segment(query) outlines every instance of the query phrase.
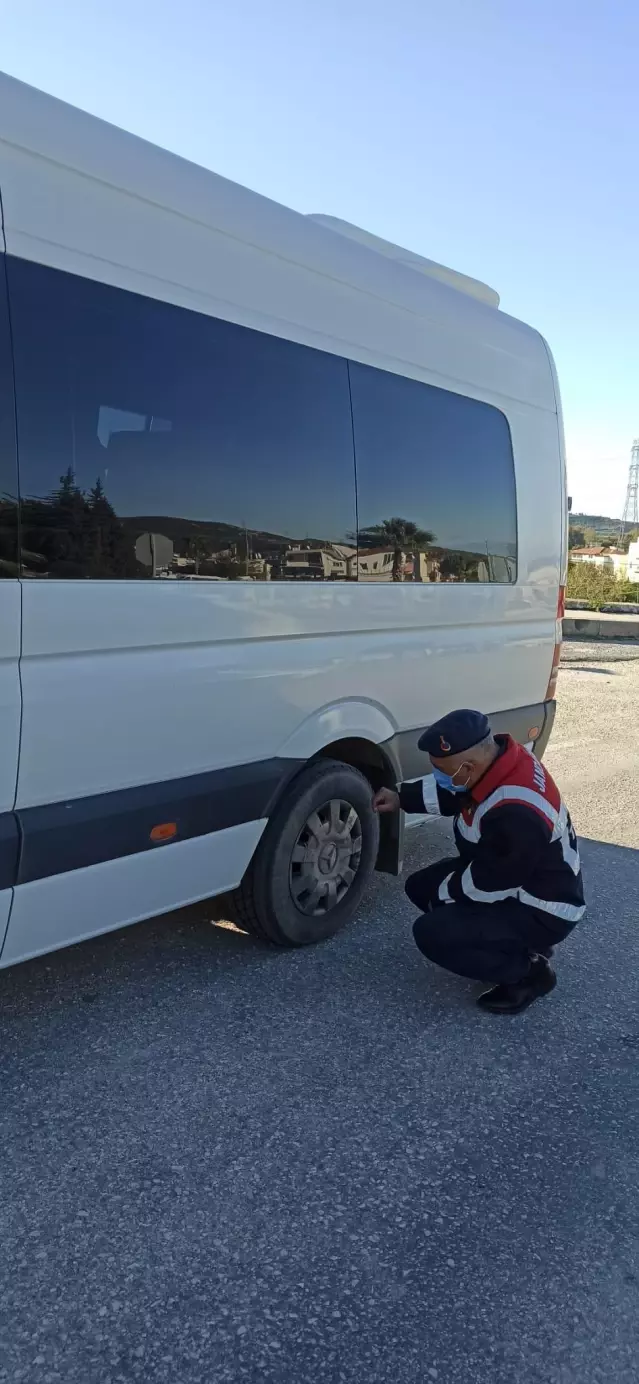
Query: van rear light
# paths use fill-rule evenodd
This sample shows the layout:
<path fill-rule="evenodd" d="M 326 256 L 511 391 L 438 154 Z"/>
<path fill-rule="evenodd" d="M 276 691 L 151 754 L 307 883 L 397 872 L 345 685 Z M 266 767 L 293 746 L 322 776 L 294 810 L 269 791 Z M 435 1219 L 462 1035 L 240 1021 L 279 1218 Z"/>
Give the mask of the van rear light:
<path fill-rule="evenodd" d="M 548 685 L 546 693 L 546 701 L 554 700 L 556 696 L 559 668 L 561 653 L 561 644 L 556 644 L 554 650 L 553 661 Z"/>
<path fill-rule="evenodd" d="M 546 694 L 546 701 L 554 700 L 556 696 L 558 678 L 563 636 L 563 621 L 565 610 L 566 589 L 563 585 L 559 590 L 557 610 L 556 629 L 556 640 L 553 653 L 553 658 L 548 686 Z"/>

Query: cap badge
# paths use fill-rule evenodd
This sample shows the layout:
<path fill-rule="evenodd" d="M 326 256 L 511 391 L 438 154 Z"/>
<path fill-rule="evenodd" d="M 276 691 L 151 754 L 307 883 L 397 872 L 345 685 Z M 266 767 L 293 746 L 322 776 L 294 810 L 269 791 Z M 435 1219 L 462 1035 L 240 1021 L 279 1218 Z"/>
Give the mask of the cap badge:
<path fill-rule="evenodd" d="M 445 753 L 449 753 L 451 749 L 450 743 L 442 736 L 440 736 L 440 746 L 441 750 Z"/>

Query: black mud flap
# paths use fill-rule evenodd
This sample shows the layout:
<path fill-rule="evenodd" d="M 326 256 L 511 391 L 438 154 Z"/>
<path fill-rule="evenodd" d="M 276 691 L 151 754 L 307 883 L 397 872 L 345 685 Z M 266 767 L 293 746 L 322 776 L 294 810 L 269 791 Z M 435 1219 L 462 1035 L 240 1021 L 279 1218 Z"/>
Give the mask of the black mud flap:
<path fill-rule="evenodd" d="M 400 875 L 403 868 L 404 846 L 404 812 L 399 812 L 380 816 L 380 845 L 375 870 L 395 876 Z"/>

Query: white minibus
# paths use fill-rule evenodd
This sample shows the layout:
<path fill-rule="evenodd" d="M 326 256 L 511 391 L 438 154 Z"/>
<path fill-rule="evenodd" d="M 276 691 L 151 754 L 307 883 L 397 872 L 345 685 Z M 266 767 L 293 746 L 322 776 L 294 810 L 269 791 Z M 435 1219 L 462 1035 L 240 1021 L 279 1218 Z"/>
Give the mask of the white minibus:
<path fill-rule="evenodd" d="M 352 918 L 374 870 L 400 871 L 403 824 L 372 813 L 372 789 L 429 772 L 416 744 L 425 725 L 457 706 L 474 706 L 541 755 L 552 727 L 566 548 L 565 468 L 557 381 L 547 345 L 536 331 L 500 311 L 498 296 L 485 285 L 329 217 L 298 214 L 3 75 L 0 90 L 0 960 L 3 966 L 222 893 L 238 925 L 277 945 L 300 945 L 329 937 Z"/>

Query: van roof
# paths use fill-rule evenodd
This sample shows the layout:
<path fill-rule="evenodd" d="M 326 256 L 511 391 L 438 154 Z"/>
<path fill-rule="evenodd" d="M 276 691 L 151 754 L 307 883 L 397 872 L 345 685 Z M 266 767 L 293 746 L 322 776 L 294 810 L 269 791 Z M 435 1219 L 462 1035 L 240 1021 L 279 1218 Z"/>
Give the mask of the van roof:
<path fill-rule="evenodd" d="M 0 72 L 0 175 L 7 252 L 186 306 L 408 374 L 426 371 L 449 387 L 466 386 L 555 411 L 556 402 L 547 349 L 536 331 L 497 309 L 499 297 L 490 287 L 337 219 L 320 215 L 303 215 L 16 80 Z"/>
<path fill-rule="evenodd" d="M 310 219 L 321 225 L 356 242 L 366 246 L 378 253 L 417 272 L 430 276 L 495 308 L 499 306 L 499 296 L 496 291 L 480 281 L 408 250 L 338 218 L 322 214 L 310 214 Z"/>

